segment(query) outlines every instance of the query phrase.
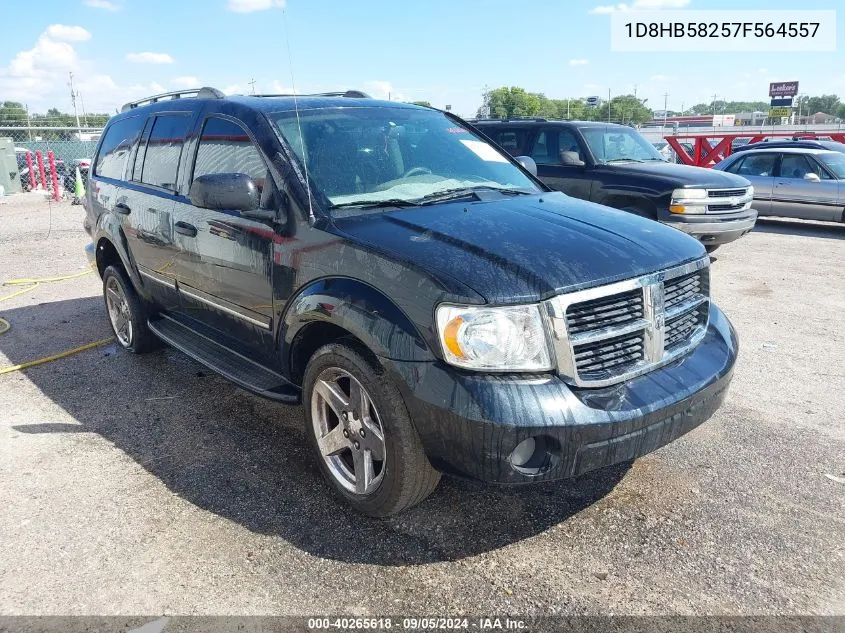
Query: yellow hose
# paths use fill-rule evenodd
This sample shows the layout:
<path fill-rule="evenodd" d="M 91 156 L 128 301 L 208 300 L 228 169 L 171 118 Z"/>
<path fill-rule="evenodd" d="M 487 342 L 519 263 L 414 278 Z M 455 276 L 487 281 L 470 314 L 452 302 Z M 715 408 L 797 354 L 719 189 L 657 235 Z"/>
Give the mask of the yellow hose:
<path fill-rule="evenodd" d="M 113 338 L 102 339 L 102 340 L 90 343 L 46 357 L 0 369 L 0 375 L 17 371 L 44 364 L 106 344 L 114 340 Z M 81 277 L 92 272 L 93 268 L 76 274 L 56 277 L 6 280 L 2 285 L 25 285 L 26 287 L 0 298 L 0 302 L 7 300 L 39 287 L 43 283 L 57 282 Z M 7 320 L 0 318 L 0 335 L 6 332 L 12 327 Z"/>
<path fill-rule="evenodd" d="M 50 356 L 20 364 L 4 368 L 0 368 L 0 375 L 25 369 L 50 362 L 87 350 L 112 342 L 113 338 L 102 339 L 102 340 L 90 343 Z"/>

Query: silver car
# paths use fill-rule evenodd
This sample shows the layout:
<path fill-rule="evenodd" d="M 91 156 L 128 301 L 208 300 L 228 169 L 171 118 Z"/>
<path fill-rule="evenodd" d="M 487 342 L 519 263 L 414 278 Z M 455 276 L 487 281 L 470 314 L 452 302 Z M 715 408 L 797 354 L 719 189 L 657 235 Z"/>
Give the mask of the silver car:
<path fill-rule="evenodd" d="M 715 169 L 741 175 L 749 180 L 754 187 L 754 205 L 760 216 L 777 216 L 815 220 L 840 222 L 845 221 L 845 153 L 820 149 L 800 148 L 773 148 L 769 150 L 744 151 L 733 154 L 713 167 Z"/>

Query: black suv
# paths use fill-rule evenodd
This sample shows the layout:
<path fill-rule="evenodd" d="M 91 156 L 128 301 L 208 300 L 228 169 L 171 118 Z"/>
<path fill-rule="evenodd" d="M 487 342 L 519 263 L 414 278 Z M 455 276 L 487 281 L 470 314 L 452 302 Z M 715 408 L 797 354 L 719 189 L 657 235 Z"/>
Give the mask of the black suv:
<path fill-rule="evenodd" d="M 530 157 L 536 166 L 536 173 L 547 186 L 572 196 L 606 205 L 659 221 L 696 237 L 711 251 L 720 245 L 733 241 L 752 230 L 758 214 L 752 209 L 753 189 L 748 180 L 738 176 L 715 172 L 708 169 L 668 163 L 653 146 L 635 130 L 626 126 L 611 123 L 550 121 L 541 120 L 475 120 L 470 123 L 512 155 Z"/>
<path fill-rule="evenodd" d="M 325 476 L 338 493 L 360 511 L 382 517 L 419 502 L 434 489 L 443 471 L 505 484 L 567 478 L 653 451 L 704 422 L 724 400 L 737 353 L 737 337 L 727 318 L 709 299 L 709 260 L 701 244 L 682 233 L 641 218 L 551 192 L 520 165 L 451 114 L 424 107 L 372 100 L 357 92 L 324 95 L 227 97 L 212 88 L 131 103 L 105 127 L 91 171 L 84 222 L 93 242 L 88 251 L 103 280 L 105 304 L 117 341 L 129 351 L 146 352 L 163 340 L 250 391 L 284 403 L 304 403 L 306 436 Z"/>

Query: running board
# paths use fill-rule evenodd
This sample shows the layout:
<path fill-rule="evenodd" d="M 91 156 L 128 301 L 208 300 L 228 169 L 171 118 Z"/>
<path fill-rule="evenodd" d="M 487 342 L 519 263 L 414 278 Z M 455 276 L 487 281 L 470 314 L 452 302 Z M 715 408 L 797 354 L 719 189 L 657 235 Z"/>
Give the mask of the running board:
<path fill-rule="evenodd" d="M 280 374 L 220 344 L 191 328 L 165 315 L 160 315 L 160 318 L 148 322 L 149 329 L 165 342 L 238 385 L 263 397 L 290 404 L 298 404 L 300 400 L 300 389 L 288 381 Z"/>

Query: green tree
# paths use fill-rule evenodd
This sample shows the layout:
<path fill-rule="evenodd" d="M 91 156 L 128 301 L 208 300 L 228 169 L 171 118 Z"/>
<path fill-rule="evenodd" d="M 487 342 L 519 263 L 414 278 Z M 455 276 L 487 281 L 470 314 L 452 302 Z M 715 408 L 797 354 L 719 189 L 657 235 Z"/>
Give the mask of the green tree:
<path fill-rule="evenodd" d="M 626 124 L 640 124 L 652 119 L 652 112 L 644 105 L 644 101 L 632 95 L 621 95 L 613 98 L 609 103 L 605 101 L 598 107 L 594 118 L 597 120 L 609 120 Z"/>
<path fill-rule="evenodd" d="M 432 107 L 432 104 L 428 101 L 423 101 L 415 101 L 411 102 L 412 104 L 420 106 L 428 107 Z"/>
<path fill-rule="evenodd" d="M 830 94 L 818 96 L 808 98 L 806 106 L 802 109 L 811 115 L 820 112 L 831 115 L 835 115 L 840 105 L 840 98 L 836 95 Z"/>
<path fill-rule="evenodd" d="M 27 121 L 27 113 L 25 108 L 22 103 L 11 101 L 4 101 L 0 107 L 0 125 L 13 126 L 25 126 Z"/>
<path fill-rule="evenodd" d="M 528 93 L 525 89 L 518 87 L 502 87 L 484 93 L 484 103 L 478 112 L 478 116 L 483 116 L 487 110 L 486 114 L 493 118 L 506 118 L 538 116 L 546 99 L 542 94 Z"/>

